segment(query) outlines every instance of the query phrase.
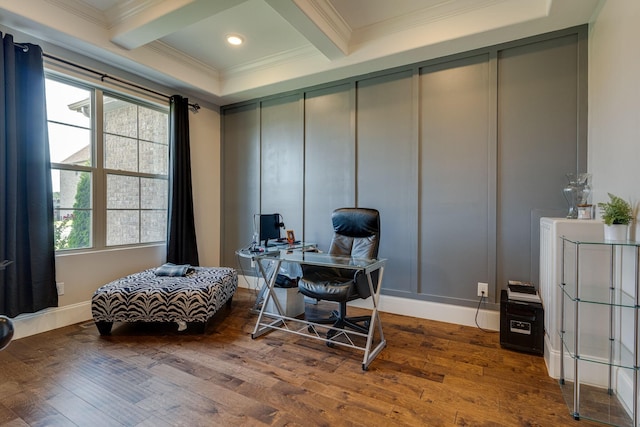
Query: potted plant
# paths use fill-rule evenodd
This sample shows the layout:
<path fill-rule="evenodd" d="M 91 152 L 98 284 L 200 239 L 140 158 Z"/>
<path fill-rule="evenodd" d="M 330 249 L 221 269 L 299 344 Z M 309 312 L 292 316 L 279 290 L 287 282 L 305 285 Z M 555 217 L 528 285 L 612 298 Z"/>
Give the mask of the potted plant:
<path fill-rule="evenodd" d="M 609 202 L 602 202 L 598 203 L 598 207 L 601 209 L 603 221 L 605 225 L 605 240 L 626 240 L 628 227 L 633 218 L 633 211 L 629 202 L 615 195 L 608 193 L 610 200 Z"/>

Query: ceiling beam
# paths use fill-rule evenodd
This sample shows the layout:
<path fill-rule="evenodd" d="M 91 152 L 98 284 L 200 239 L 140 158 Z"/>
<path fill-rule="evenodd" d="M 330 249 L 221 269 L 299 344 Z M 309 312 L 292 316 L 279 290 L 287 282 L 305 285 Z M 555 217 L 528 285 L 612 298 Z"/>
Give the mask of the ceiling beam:
<path fill-rule="evenodd" d="M 112 42 L 127 49 L 131 50 L 147 44 L 188 26 L 201 20 L 242 3 L 247 0 L 174 0 L 170 1 L 144 1 L 136 7 L 130 2 L 119 3 L 107 12 L 111 24 L 110 33 Z M 124 4 L 128 7 L 120 9 Z"/>
<path fill-rule="evenodd" d="M 264 0 L 297 30 L 326 57 L 331 60 L 343 58 L 349 54 L 349 42 L 351 35 L 351 29 L 327 0 Z"/>

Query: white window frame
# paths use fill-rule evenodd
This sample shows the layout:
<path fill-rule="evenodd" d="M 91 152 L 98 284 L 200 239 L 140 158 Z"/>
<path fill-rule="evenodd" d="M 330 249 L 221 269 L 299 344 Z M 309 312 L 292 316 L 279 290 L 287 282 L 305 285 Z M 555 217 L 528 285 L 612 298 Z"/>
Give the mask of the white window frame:
<path fill-rule="evenodd" d="M 97 86 L 87 82 L 74 79 L 55 73 L 45 72 L 46 79 L 50 79 L 65 84 L 85 89 L 91 92 L 90 100 L 92 113 L 90 129 L 91 133 L 91 146 L 92 158 L 90 166 L 85 166 L 51 162 L 52 169 L 83 172 L 90 172 L 92 177 L 92 238 L 90 247 L 64 249 L 56 251 L 57 254 L 65 253 L 88 252 L 123 248 L 152 246 L 166 243 L 166 232 L 163 240 L 149 242 L 107 246 L 107 209 L 106 178 L 108 174 L 131 176 L 142 178 L 153 178 L 168 179 L 168 166 L 166 175 L 106 169 L 104 163 L 104 120 L 103 102 L 104 96 L 115 98 L 167 114 L 167 121 L 169 121 L 169 107 L 156 104 L 131 96 Z M 138 207 L 138 211 L 143 211 L 142 207 Z M 167 185 L 167 199 L 169 189 Z"/>

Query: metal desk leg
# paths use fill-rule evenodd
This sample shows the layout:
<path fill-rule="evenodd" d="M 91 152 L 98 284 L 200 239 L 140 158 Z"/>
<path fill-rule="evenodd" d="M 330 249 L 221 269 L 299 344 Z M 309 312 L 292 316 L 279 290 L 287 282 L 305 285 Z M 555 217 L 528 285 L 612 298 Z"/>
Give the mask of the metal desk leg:
<path fill-rule="evenodd" d="M 274 273 L 277 275 L 277 272 L 274 271 L 273 266 L 274 260 L 263 260 L 268 262 L 268 266 L 262 270 L 260 270 L 260 275 L 263 279 L 263 282 L 258 291 L 252 310 L 256 314 L 258 314 L 260 310 L 260 307 L 264 301 L 267 288 L 268 281 L 264 279 L 265 275 L 270 278 Z M 259 259 L 257 262 L 260 263 Z"/>
<path fill-rule="evenodd" d="M 266 325 L 262 325 L 262 321 L 266 307 L 270 299 L 273 298 L 277 310 L 280 315 L 285 314 L 278 300 L 274 294 L 273 289 L 278 272 L 282 261 L 278 259 L 274 260 L 268 259 L 264 261 L 275 262 L 274 269 L 275 273 L 268 277 L 267 273 L 262 263 L 262 260 L 258 260 L 258 266 L 265 282 L 266 286 L 266 292 L 253 333 L 251 334 L 252 340 L 272 330 L 270 326 L 279 326 L 283 324 L 283 319 L 277 319 Z"/>
<path fill-rule="evenodd" d="M 373 309 L 371 317 L 362 366 L 362 370 L 367 370 L 369 365 L 386 345 L 386 341 L 384 338 L 382 326 L 378 311 L 378 305 L 382 280 L 384 272 L 384 267 L 381 266 L 375 293 L 373 290 L 373 284 L 371 276 L 371 272 L 366 273 L 369 286 L 372 297 Z M 377 325 L 380 336 L 380 343 L 371 351 L 371 347 L 373 340 L 373 336 Z"/>

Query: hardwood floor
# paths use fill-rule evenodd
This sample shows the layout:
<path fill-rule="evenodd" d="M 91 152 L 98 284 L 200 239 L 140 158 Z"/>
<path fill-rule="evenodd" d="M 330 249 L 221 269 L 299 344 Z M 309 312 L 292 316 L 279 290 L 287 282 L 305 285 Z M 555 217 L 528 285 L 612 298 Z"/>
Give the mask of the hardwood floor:
<path fill-rule="evenodd" d="M 584 427 L 596 425 L 586 420 L 576 421 L 571 417 L 556 381 L 548 377 L 543 358 L 501 349 L 498 334 L 483 332 L 479 329 L 382 313 L 387 346 L 366 372 L 361 370 L 362 353 L 341 347 L 330 348 L 321 342 L 276 331 L 252 341 L 250 335 L 257 317 L 249 311 L 254 294 L 241 288 L 234 298 L 232 309 L 225 308 L 208 324 L 205 335 L 189 329 L 179 334 L 174 325 L 116 324 L 110 337 L 100 337 L 93 323 L 80 324 L 13 341 L 0 355 L 0 425 L 5 426 L 255 426 L 569 426 Z"/>

